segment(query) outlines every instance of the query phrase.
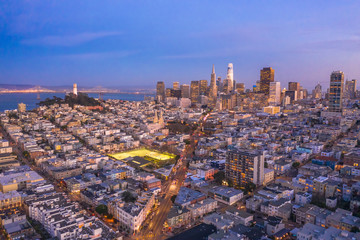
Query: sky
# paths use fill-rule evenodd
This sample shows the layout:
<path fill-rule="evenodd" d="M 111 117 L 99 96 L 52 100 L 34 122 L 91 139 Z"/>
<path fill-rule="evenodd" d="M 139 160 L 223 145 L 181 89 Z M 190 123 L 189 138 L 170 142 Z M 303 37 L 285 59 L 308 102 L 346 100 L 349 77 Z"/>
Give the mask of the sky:
<path fill-rule="evenodd" d="M 42 0 L 12 1 L 0 0 L 0 84 L 30 84 L 50 86 L 61 86 L 68 85 L 116 87 L 125 86 L 146 86 L 155 87 L 156 81 L 164 81 L 168 88 L 172 82 L 189 83 L 193 80 L 209 79 L 213 63 L 218 76 L 226 77 L 227 63 L 234 63 L 234 80 L 245 83 L 246 88 L 251 88 L 260 76 L 260 69 L 269 66 L 275 69 L 275 80 L 281 82 L 281 87 L 287 87 L 288 81 L 298 81 L 304 87 L 310 90 L 319 82 L 327 89 L 331 72 L 337 70 L 343 71 L 348 79 L 360 79 L 360 13 L 360 1 L 304 0 L 295 1 L 259 0 L 255 1 L 227 0 L 136 0 L 68 0 L 54 1 Z"/>

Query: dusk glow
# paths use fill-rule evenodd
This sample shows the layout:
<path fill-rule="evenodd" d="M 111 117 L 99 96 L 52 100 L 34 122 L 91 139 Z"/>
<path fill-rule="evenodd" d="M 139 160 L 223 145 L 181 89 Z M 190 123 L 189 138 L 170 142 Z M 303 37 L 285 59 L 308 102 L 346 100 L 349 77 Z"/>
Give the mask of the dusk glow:
<path fill-rule="evenodd" d="M 268 65 L 276 70 L 275 80 L 285 85 L 290 81 L 298 81 L 306 88 L 311 89 L 319 82 L 327 82 L 332 70 L 343 70 L 347 79 L 360 77 L 359 63 L 360 59 L 359 11 L 360 1 L 267 1 L 109 1 L 51 1 L 33 0 L 31 1 L 3 1 L 0 5 L 0 83 L 32 84 L 39 85 L 71 85 L 76 81 L 79 85 L 96 86 L 154 86 L 156 81 L 188 83 L 192 80 L 207 79 L 213 63 L 219 76 L 226 77 L 227 63 L 232 62 L 234 66 L 234 79 L 238 82 L 244 82 L 249 89 L 259 78 L 259 70 Z"/>

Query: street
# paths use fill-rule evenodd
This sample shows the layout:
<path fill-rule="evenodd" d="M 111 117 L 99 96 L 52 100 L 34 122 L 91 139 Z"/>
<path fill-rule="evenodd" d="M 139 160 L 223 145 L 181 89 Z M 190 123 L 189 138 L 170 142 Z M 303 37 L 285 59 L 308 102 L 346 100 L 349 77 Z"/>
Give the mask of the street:
<path fill-rule="evenodd" d="M 163 225 L 166 219 L 167 215 L 171 208 L 173 204 L 170 198 L 174 195 L 177 195 L 185 179 L 185 176 L 188 170 L 187 165 L 190 160 L 187 156 L 192 156 L 192 154 L 195 149 L 197 142 L 198 142 L 197 137 L 202 127 L 203 123 L 206 119 L 209 114 L 205 116 L 200 118 L 198 127 L 191 135 L 190 139 L 190 143 L 185 148 L 178 161 L 176 166 L 173 167 L 178 170 L 176 170 L 170 174 L 169 178 L 163 186 L 161 195 L 165 193 L 164 199 L 160 202 L 159 207 L 155 213 L 155 214 L 147 229 L 143 229 L 140 234 L 135 235 L 135 239 L 163 239 L 167 237 L 162 234 Z"/>

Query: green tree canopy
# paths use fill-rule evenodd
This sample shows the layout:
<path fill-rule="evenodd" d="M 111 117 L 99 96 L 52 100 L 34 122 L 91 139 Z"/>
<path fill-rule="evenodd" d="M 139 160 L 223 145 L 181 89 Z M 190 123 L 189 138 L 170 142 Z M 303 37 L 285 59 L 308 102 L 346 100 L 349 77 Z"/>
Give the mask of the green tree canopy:
<path fill-rule="evenodd" d="M 171 201 L 174 203 L 176 199 L 177 195 L 173 195 L 172 197 L 171 195 Z"/>
<path fill-rule="evenodd" d="M 126 192 L 122 193 L 122 199 L 126 202 L 135 202 L 136 198 L 130 191 L 124 191 Z"/>
<path fill-rule="evenodd" d="M 217 184 L 221 185 L 223 181 L 224 179 L 225 181 L 225 172 L 223 171 L 218 171 L 218 172 L 214 174 L 214 179 Z"/>
<path fill-rule="evenodd" d="M 293 168 L 298 168 L 300 165 L 300 163 L 298 162 L 294 162 L 292 165 Z"/>
<path fill-rule="evenodd" d="M 102 215 L 104 214 L 108 214 L 108 207 L 106 205 L 102 204 L 100 205 L 99 205 L 95 208 L 96 212 Z"/>

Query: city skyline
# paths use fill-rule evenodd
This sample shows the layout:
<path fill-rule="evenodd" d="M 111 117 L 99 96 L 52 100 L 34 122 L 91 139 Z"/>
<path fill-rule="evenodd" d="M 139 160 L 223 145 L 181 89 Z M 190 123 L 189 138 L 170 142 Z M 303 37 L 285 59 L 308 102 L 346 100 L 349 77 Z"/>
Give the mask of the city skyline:
<path fill-rule="evenodd" d="M 0 36 L 2 58 L 0 62 L 0 83 L 7 83 L 45 85 L 71 85 L 75 82 L 81 85 L 98 86 L 153 86 L 158 81 L 163 81 L 167 86 L 174 82 L 189 83 L 193 80 L 209 79 L 209 67 L 215 64 L 217 76 L 226 77 L 226 64 L 230 62 L 234 64 L 234 81 L 245 83 L 246 88 L 250 88 L 259 78 L 259 69 L 269 66 L 276 70 L 275 80 L 286 86 L 288 82 L 300 82 L 303 87 L 309 90 L 313 89 L 318 82 L 326 89 L 331 71 L 342 70 L 345 74 L 345 79 L 359 79 L 360 73 L 356 65 L 359 60 L 358 48 L 359 36 L 354 25 L 359 17 L 356 13 L 359 3 L 354 1 L 343 3 L 330 2 L 322 3 L 303 2 L 300 7 L 296 3 L 274 4 L 232 2 L 225 4 L 218 2 L 210 2 L 206 6 L 196 1 L 191 3 L 173 2 L 155 2 L 142 4 L 129 2 L 111 2 L 112 7 L 98 3 L 88 4 L 78 3 L 77 7 L 69 2 L 51 3 L 33 1 L 29 2 L 2 4 L 2 22 Z M 139 12 L 135 15 L 126 9 L 135 9 Z M 338 18 L 331 18 L 335 13 Z M 337 14 L 339 11 L 347 14 Z"/>

